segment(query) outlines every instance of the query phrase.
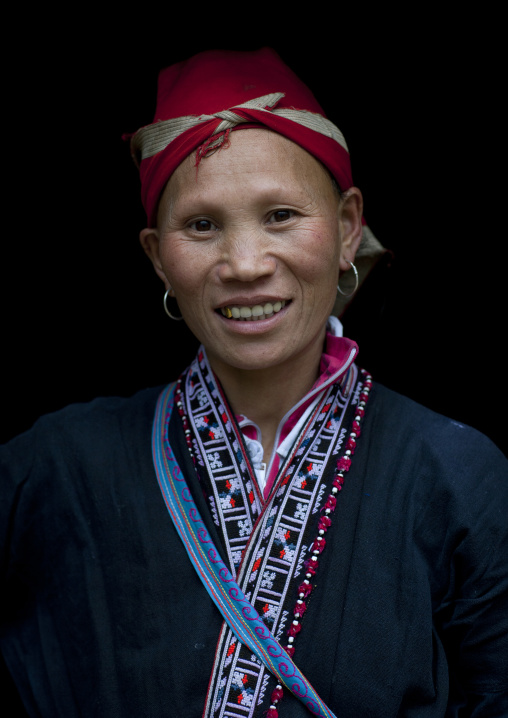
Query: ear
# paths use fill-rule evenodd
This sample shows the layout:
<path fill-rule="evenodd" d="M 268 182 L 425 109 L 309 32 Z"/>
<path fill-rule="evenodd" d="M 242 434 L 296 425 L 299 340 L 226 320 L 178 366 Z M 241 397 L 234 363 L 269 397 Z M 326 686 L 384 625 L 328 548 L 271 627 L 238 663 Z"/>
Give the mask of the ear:
<path fill-rule="evenodd" d="M 160 247 L 158 230 L 153 228 L 146 228 L 141 231 L 139 237 L 141 245 L 154 266 L 155 272 L 164 283 L 166 290 L 170 290 L 170 285 L 163 270 L 160 255 Z"/>
<path fill-rule="evenodd" d="M 360 190 L 356 187 L 352 187 L 341 197 L 341 204 L 339 208 L 339 219 L 341 243 L 340 258 L 340 270 L 345 271 L 350 270 L 350 262 L 354 262 L 355 256 L 361 241 L 363 229 L 362 223 L 363 205 L 363 198 Z"/>

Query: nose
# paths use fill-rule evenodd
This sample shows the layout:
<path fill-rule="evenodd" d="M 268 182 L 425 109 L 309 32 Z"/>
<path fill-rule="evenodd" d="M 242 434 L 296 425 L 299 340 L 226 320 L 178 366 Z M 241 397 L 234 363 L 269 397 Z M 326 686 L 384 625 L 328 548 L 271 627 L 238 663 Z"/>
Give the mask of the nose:
<path fill-rule="evenodd" d="M 270 252 L 269 243 L 262 232 L 237 230 L 223 240 L 222 253 L 219 269 L 219 276 L 222 282 L 238 281 L 243 282 L 252 282 L 264 277 L 270 277 L 276 270 L 276 261 Z"/>

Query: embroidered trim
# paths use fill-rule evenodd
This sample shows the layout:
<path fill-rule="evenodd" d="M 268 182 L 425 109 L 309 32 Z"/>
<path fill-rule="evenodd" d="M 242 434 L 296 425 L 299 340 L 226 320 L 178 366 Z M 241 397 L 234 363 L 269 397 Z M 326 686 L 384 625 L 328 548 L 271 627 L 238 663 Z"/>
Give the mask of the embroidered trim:
<path fill-rule="evenodd" d="M 311 686 L 274 638 L 232 577 L 227 568 L 220 558 L 192 499 L 190 491 L 175 459 L 168 440 L 167 431 L 174 403 L 174 386 L 170 386 L 160 396 L 157 404 L 152 439 L 154 466 L 161 491 L 171 517 L 192 562 L 206 589 L 228 623 L 234 627 L 235 633 L 241 642 L 251 646 L 256 655 L 261 657 L 266 666 L 296 695 L 301 699 L 311 712 L 324 718 L 335 718 Z"/>
<path fill-rule="evenodd" d="M 242 487 L 254 479 L 238 429 L 202 352 L 186 376 L 185 393 L 180 396 L 177 406 L 182 419 L 187 442 L 196 464 L 205 469 L 203 478 L 219 500 L 217 510 L 219 524 L 225 529 L 231 567 L 236 568 L 240 562 L 231 547 L 235 548 L 235 530 L 251 531 L 245 542 L 245 560 L 240 565 L 237 585 L 213 548 L 213 563 L 222 565 L 218 572 L 229 586 L 229 599 L 241 600 L 243 606 L 239 629 L 223 600 L 226 596 L 198 568 L 199 560 L 211 555 L 193 557 L 193 561 L 208 591 L 228 622 L 222 628 L 204 714 L 208 716 L 250 718 L 262 702 L 266 689 L 267 667 L 281 680 L 271 694 L 271 704 L 266 716 L 278 718 L 277 706 L 283 696 L 282 684 L 290 687 L 315 715 L 332 715 L 290 660 L 286 660 L 269 628 L 280 638 L 286 634 L 286 656 L 293 655 L 295 639 L 301 630 L 301 620 L 306 610 L 305 600 L 313 589 L 312 580 L 318 568 L 318 557 L 327 545 L 324 535 L 330 527 L 337 494 L 342 488 L 345 473 L 349 468 L 371 384 L 369 376 L 344 398 L 337 383 L 329 387 L 319 402 L 314 416 L 300 436 L 265 506 L 260 505 L 260 494 L 254 502 Z M 346 433 L 342 426 L 348 406 L 357 403 L 352 428 L 342 454 L 336 461 L 336 473 L 318 523 L 318 536 L 311 538 L 309 520 L 319 509 L 327 492 L 323 477 L 324 469 L 340 452 Z M 275 641 L 268 654 L 256 650 L 259 642 L 250 643 L 241 630 L 257 619 L 256 637 Z M 299 574 L 303 555 L 310 552 L 312 556 L 304 562 L 306 575 L 299 585 L 297 602 L 291 612 L 290 589 Z M 189 516 L 201 525 L 197 533 L 199 542 L 213 546 L 194 505 Z M 224 521 L 225 516 L 236 509 L 231 503 L 231 496 L 239 498 L 243 515 L 250 519 Z M 177 501 L 185 511 L 192 499 L 186 484 Z M 356 385 L 357 371 L 354 366 L 341 383 L 351 388 Z M 171 451 L 165 435 L 165 458 L 171 458 Z M 180 531 L 191 559 L 194 552 Z M 225 467 L 221 457 L 227 457 L 230 465 Z M 184 405 L 189 408 L 189 422 L 185 414 Z M 164 425 L 169 423 L 170 408 Z M 181 480 L 173 473 L 174 482 Z"/>
<path fill-rule="evenodd" d="M 255 522 L 261 511 L 262 499 L 240 435 L 235 422 L 222 398 L 204 353 L 200 351 L 188 371 L 183 381 L 179 380 L 178 385 L 181 395 L 181 400 L 187 411 L 186 421 L 190 430 L 196 459 L 203 472 L 202 480 L 209 492 L 209 497 L 216 507 L 218 524 L 225 538 L 231 574 L 236 574 Z"/>
<path fill-rule="evenodd" d="M 308 423 L 287 460 L 269 500 L 250 538 L 246 556 L 239 573 L 238 582 L 265 622 L 279 639 L 289 631 L 289 654 L 294 653 L 293 640 L 300 627 L 289 623 L 292 614 L 290 594 L 294 579 L 298 574 L 298 557 L 302 551 L 316 551 L 315 541 L 308 528 L 311 517 L 322 503 L 322 495 L 327 492 L 323 479 L 324 467 L 338 455 L 346 432 L 341 430 L 349 403 L 342 395 L 338 383 L 328 388 L 317 408 L 317 413 Z M 246 702 L 243 693 L 235 693 L 235 685 L 231 678 L 248 658 L 248 648 L 238 646 L 232 655 L 226 653 L 232 639 L 232 632 L 224 630 L 219 641 L 211 688 L 216 685 L 211 700 L 214 718 L 223 718 L 231 716 L 253 716 L 255 708 L 250 701 L 259 693 L 253 676 L 247 677 L 247 686 L 252 689 Z M 354 368 L 350 370 L 354 377 L 344 376 L 343 383 L 353 388 L 358 371 Z M 260 666 L 257 678 L 258 686 L 262 684 L 264 667 Z M 307 590 L 308 577 L 298 588 L 300 593 Z M 271 711 L 277 710 L 273 692 Z M 240 705 L 233 710 L 236 700 Z M 351 403 L 355 398 L 350 394 Z"/>
<path fill-rule="evenodd" d="M 259 493 L 253 500 L 251 487 L 255 480 L 235 421 L 208 364 L 205 353 L 200 351 L 183 380 L 178 383 L 187 442 L 194 455 L 204 488 L 208 489 L 216 507 L 231 567 L 239 566 L 240 551 L 236 549 L 242 543 L 245 554 L 237 579 L 246 596 L 266 624 L 278 638 L 284 635 L 290 614 L 291 591 L 298 564 L 298 557 L 312 545 L 313 539 L 309 534 L 308 521 L 321 508 L 326 488 L 322 478 L 324 468 L 338 452 L 346 430 L 340 430 L 351 397 L 343 394 L 343 386 L 351 390 L 357 378 L 357 371 L 354 367 L 344 374 L 341 383 L 329 385 L 302 430 L 283 466 L 279 479 L 264 507 Z M 233 632 L 225 624 L 221 631 L 204 715 L 249 717 L 262 700 L 262 687 L 266 670 L 249 648 L 238 643 Z M 246 481 L 249 488 L 249 495 L 242 488 Z M 189 413 L 185 417 L 184 406 Z"/>
<path fill-rule="evenodd" d="M 337 430 L 341 423 L 348 403 L 341 394 L 339 384 L 333 384 L 325 393 L 292 451 L 292 460 L 276 484 L 249 539 L 237 579 L 241 588 L 271 631 L 279 637 L 284 633 L 289 613 L 282 610 L 290 595 L 294 574 L 302 547 L 309 546 L 308 524 L 312 509 L 319 497 L 324 467 L 337 450 Z M 251 652 L 247 646 L 237 646 L 231 654 L 232 632 L 228 630 L 221 633 L 207 704 L 209 715 L 219 718 L 238 716 L 249 718 L 254 715 L 265 669 L 264 665 L 259 665 L 258 671 L 247 674 L 244 667 L 252 660 Z M 244 683 L 241 689 L 236 678 L 241 673 L 244 677 Z"/>
<path fill-rule="evenodd" d="M 298 596 L 293 612 L 294 618 L 290 627 L 287 631 L 287 644 L 285 648 L 288 654 L 293 657 L 295 650 L 294 642 L 301 630 L 301 621 L 307 609 L 305 601 L 311 594 L 314 587 L 312 583 L 319 567 L 318 558 L 325 548 L 326 542 L 324 536 L 332 525 L 331 514 L 335 511 L 337 494 L 341 491 L 344 483 L 344 476 L 351 466 L 351 458 L 356 448 L 356 443 L 361 431 L 360 427 L 372 385 L 372 377 L 365 371 L 361 370 L 364 377 L 363 385 L 358 384 L 359 398 L 350 434 L 346 443 L 344 453 L 337 462 L 337 469 L 330 493 L 323 509 L 323 514 L 318 523 L 318 535 L 312 545 L 310 558 L 305 562 L 306 574 L 305 578 L 298 588 Z M 282 685 L 278 684 L 271 694 L 271 704 L 265 718 L 278 718 L 278 705 L 283 697 Z M 356 400 L 356 393 L 352 401 Z"/>

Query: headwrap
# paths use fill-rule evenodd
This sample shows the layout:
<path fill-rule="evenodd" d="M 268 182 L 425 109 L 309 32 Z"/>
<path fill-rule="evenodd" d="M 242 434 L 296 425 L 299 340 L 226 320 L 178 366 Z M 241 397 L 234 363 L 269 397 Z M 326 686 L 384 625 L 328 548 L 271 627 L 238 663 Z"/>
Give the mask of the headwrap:
<path fill-rule="evenodd" d="M 343 134 L 325 115 L 323 110 L 309 89 L 282 61 L 275 51 L 269 48 L 251 52 L 221 51 L 206 51 L 162 70 L 159 76 L 157 102 L 153 123 L 140 129 L 130 137 L 132 154 L 140 170 L 142 200 L 150 227 L 156 226 L 159 199 L 170 176 L 187 156 L 197 150 L 196 161 L 219 148 L 227 139 L 231 130 L 253 127 L 264 127 L 285 136 L 309 152 L 327 168 L 336 180 L 342 192 L 353 185 L 349 153 Z M 386 252 L 365 225 L 362 242 L 355 261 L 361 281 L 377 258 Z M 342 288 L 348 292 L 346 281 Z"/>

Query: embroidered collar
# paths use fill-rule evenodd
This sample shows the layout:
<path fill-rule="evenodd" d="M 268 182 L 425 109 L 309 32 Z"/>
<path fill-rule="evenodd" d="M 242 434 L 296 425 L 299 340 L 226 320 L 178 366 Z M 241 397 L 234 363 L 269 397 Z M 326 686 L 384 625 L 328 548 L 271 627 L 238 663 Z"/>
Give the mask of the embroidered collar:
<path fill-rule="evenodd" d="M 268 717 L 277 718 L 283 682 L 291 689 L 294 679 L 287 683 L 288 656 L 293 656 L 295 638 L 301 630 L 301 619 L 306 609 L 305 599 L 312 593 L 318 558 L 326 544 L 325 534 L 332 523 L 331 515 L 354 453 L 371 381 L 347 361 L 336 381 L 325 378 L 310 395 L 320 398 L 292 445 L 279 471 L 277 482 L 263 501 L 259 493 L 240 432 L 204 353 L 201 349 L 195 360 L 178 381 L 175 391 L 176 406 L 181 416 L 188 446 L 205 495 L 210 504 L 213 519 L 223 536 L 227 558 L 218 575 L 229 566 L 230 573 L 222 577 L 227 589 L 231 588 L 232 576 L 236 576 L 237 588 L 228 594 L 233 602 L 245 596 L 264 630 L 269 629 L 276 642 L 286 641 L 283 678 L 275 671 L 281 683 L 272 692 Z M 230 624 L 229 603 L 224 613 L 226 621 L 221 631 L 204 715 L 223 718 L 230 713 L 230 706 L 241 705 L 242 716 L 252 718 L 257 706 L 262 702 L 268 679 L 264 661 L 256 658 L 257 651 L 243 635 L 241 626 Z M 177 468 L 172 480 L 162 482 L 163 495 L 180 486 L 180 503 L 194 536 L 204 546 L 199 556 L 211 558 L 215 567 L 217 551 L 199 528 L 200 520 L 184 480 Z M 156 458 L 170 455 L 169 438 L 166 433 L 170 415 L 163 410 L 156 435 L 164 437 L 164 446 Z M 216 578 L 207 579 L 199 563 L 198 572 L 206 586 L 216 583 Z M 266 665 L 270 671 L 274 654 L 270 649 Z M 237 612 L 241 621 L 246 617 L 243 604 Z M 194 541 L 188 555 L 194 556 L 196 545 Z M 299 405 L 305 410 L 306 396 Z M 305 565 L 305 579 L 300 576 Z M 259 637 L 257 623 L 254 634 Z"/>
<path fill-rule="evenodd" d="M 279 425 L 276 435 L 273 452 L 268 465 L 262 463 L 261 431 L 256 424 L 243 415 L 236 416 L 240 428 L 246 439 L 247 450 L 262 492 L 266 497 L 272 486 L 281 463 L 286 457 L 297 436 L 322 394 L 330 385 L 346 375 L 347 371 L 358 354 L 358 347 L 355 342 L 343 337 L 343 328 L 339 319 L 331 315 L 328 320 L 325 347 L 320 361 L 319 376 L 310 391 L 286 413 Z"/>

